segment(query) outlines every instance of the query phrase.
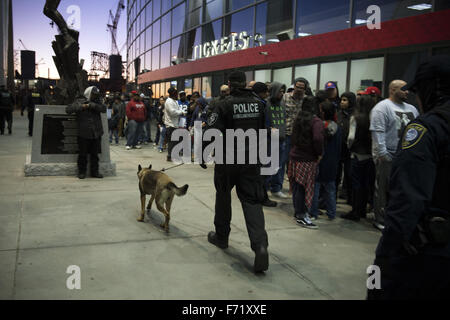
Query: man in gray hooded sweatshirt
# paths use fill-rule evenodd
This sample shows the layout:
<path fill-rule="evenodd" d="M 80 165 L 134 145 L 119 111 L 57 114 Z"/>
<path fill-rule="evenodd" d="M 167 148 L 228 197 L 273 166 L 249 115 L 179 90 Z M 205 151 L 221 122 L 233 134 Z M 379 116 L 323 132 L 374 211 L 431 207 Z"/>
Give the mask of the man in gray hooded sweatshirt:
<path fill-rule="evenodd" d="M 265 111 L 266 117 L 266 128 L 270 128 L 270 130 L 277 129 L 279 130 L 279 160 L 280 166 L 276 174 L 267 179 L 266 184 L 271 191 L 273 195 L 279 195 L 281 194 L 284 178 L 285 170 L 285 166 L 288 159 L 289 147 L 286 142 L 286 113 L 285 106 L 282 100 L 286 90 L 286 86 L 278 82 L 272 82 L 270 89 L 270 97 L 267 102 Z"/>
<path fill-rule="evenodd" d="M 95 178 L 104 178 L 99 172 L 99 159 L 98 155 L 101 145 L 101 138 L 104 133 L 100 113 L 106 113 L 106 106 L 101 103 L 100 98 L 100 93 L 97 87 L 93 86 L 86 89 L 84 93 L 84 98 L 77 99 L 73 104 L 66 106 L 66 114 L 77 114 L 78 130 L 78 143 L 79 147 L 78 166 L 78 175 L 79 179 L 84 179 L 86 176 L 87 164 L 87 155 L 90 154 L 90 162 L 91 176 Z"/>

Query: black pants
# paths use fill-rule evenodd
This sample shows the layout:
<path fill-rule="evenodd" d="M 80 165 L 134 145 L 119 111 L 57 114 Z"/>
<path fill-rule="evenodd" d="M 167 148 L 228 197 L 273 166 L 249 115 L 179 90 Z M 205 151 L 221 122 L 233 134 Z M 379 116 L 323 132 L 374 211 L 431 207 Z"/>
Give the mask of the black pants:
<path fill-rule="evenodd" d="M 99 160 L 98 153 L 100 152 L 101 144 L 101 138 L 93 139 L 85 139 L 78 136 L 79 153 L 78 160 L 78 167 L 79 173 L 86 173 L 87 167 L 87 159 L 88 153 L 90 156 L 90 167 L 91 175 L 94 175 L 98 173 L 99 165 Z"/>
<path fill-rule="evenodd" d="M 353 201 L 352 205 L 354 214 L 362 218 L 365 218 L 367 212 L 366 208 L 369 201 L 370 193 L 373 189 L 375 178 L 375 166 L 373 162 L 372 158 L 365 160 L 359 162 L 357 158 L 353 158 L 351 163 L 352 165 L 351 169 L 353 190 Z"/>
<path fill-rule="evenodd" d="M 175 141 L 173 141 L 171 140 L 173 132 L 174 132 L 176 128 L 172 127 L 167 127 L 166 130 L 166 136 L 168 148 L 168 152 L 167 159 L 171 159 L 172 151 L 173 147 L 178 143 Z"/>
<path fill-rule="evenodd" d="M 420 299 L 450 299 L 450 258 L 421 254 L 412 256 L 400 256 L 387 258 L 383 259 L 378 257 L 375 260 L 374 264 L 380 268 L 381 289 L 368 289 L 367 300 Z"/>
<path fill-rule="evenodd" d="M 3 135 L 5 127 L 5 122 L 6 120 L 9 132 L 11 132 L 12 128 L 12 122 L 13 120 L 12 115 L 12 111 L 10 110 L 4 109 L 0 109 L 0 131 Z"/>
<path fill-rule="evenodd" d="M 336 185 L 336 194 L 338 191 L 339 185 L 343 176 L 342 186 L 342 190 L 346 193 L 347 197 L 347 204 L 352 204 L 352 195 L 353 197 L 352 188 L 352 183 L 351 164 L 351 160 L 350 155 L 344 157 L 339 161 L 338 165 Z"/>
<path fill-rule="evenodd" d="M 256 250 L 261 245 L 268 247 L 268 238 L 265 229 L 265 225 L 264 214 L 262 208 L 262 203 L 264 199 L 264 195 L 259 166 L 255 165 L 215 165 L 214 180 L 216 191 L 215 216 L 214 222 L 217 236 L 222 239 L 228 239 L 230 231 L 231 215 L 231 191 L 236 185 L 236 191 L 242 206 L 252 250 Z"/>
<path fill-rule="evenodd" d="M 29 136 L 32 136 L 33 132 L 34 118 L 34 110 L 30 111 L 28 111 L 28 118 L 29 122 L 28 131 Z"/>

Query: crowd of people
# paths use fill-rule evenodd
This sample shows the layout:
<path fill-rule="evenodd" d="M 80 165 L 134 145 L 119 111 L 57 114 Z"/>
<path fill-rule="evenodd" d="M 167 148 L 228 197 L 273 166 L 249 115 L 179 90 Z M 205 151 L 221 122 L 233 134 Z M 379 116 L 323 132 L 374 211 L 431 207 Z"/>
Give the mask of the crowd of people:
<path fill-rule="evenodd" d="M 315 221 L 322 214 L 320 209 L 325 210 L 327 219 L 333 220 L 337 217 L 336 210 L 337 198 L 344 199 L 353 209 L 339 217 L 356 221 L 367 217 L 367 212 L 374 211 L 374 226 L 380 230 L 384 229 L 384 209 L 388 201 L 390 168 L 401 134 L 408 123 L 420 114 L 414 105 L 406 103 L 408 92 L 401 89 L 406 85 L 405 81 L 397 80 L 390 82 L 388 98 L 383 99 L 379 88 L 373 86 L 361 91 L 339 93 L 337 82 L 329 81 L 314 96 L 307 78 L 297 78 L 291 86 L 277 82 L 267 83 L 251 81 L 247 86 L 265 107 L 266 128 L 279 130 L 279 171 L 271 176 L 262 176 L 265 194 L 263 206 L 272 207 L 277 205 L 276 199 L 288 199 L 292 197 L 297 224 L 307 228 L 316 229 Z M 198 92 L 189 95 L 172 87 L 168 90 L 168 96 L 162 96 L 158 99 L 133 91 L 128 99 L 126 95 L 118 95 L 107 101 L 110 142 L 119 143 L 119 137 L 126 137 L 126 150 L 139 149 L 144 145 L 153 143 L 160 153 L 167 152 L 167 161 L 171 161 L 171 152 L 176 143 L 170 138 L 175 129 L 183 128 L 193 133 L 194 121 L 202 121 L 202 128 L 206 125 L 208 110 L 213 108 L 214 104 L 230 95 L 230 88 L 223 84 L 218 97 L 206 99 Z M 283 182 L 289 180 L 289 192 L 283 191 Z M 151 131 L 155 132 L 153 141 Z"/>
<path fill-rule="evenodd" d="M 420 114 L 413 105 L 406 103 L 407 91 L 401 89 L 407 84 L 401 80 L 392 81 L 389 86 L 389 96 L 382 100 L 380 88 L 370 87 L 363 91 L 339 93 L 337 82 L 329 81 L 314 96 L 307 78 L 297 78 L 291 86 L 277 82 L 267 83 L 251 81 L 247 86 L 265 107 L 266 129 L 279 129 L 279 169 L 275 175 L 262 177 L 265 193 L 264 206 L 273 207 L 278 203 L 272 199 L 287 199 L 292 196 L 297 224 L 307 228 L 316 229 L 315 221 L 321 214 L 320 208 L 326 210 L 326 216 L 331 220 L 336 219 L 336 204 L 338 198 L 345 199 L 353 209 L 340 217 L 356 221 L 366 217 L 369 210 L 374 212 L 374 226 L 380 230 L 384 229 L 384 211 L 389 195 L 389 179 L 392 161 L 401 134 L 408 123 Z M 107 109 L 109 141 L 118 145 L 121 137 L 126 139 L 126 150 L 141 149 L 143 145 L 152 144 L 160 153 L 167 152 L 167 161 L 172 161 L 171 154 L 175 143 L 171 138 L 175 129 L 183 128 L 193 133 L 194 121 L 201 121 L 203 128 L 206 124 L 208 111 L 219 101 L 230 95 L 230 88 L 223 84 L 218 97 L 206 99 L 198 91 L 188 95 L 183 91 L 179 92 L 173 87 L 169 88 L 168 95 L 155 98 L 151 92 L 149 96 L 133 91 L 129 94 L 115 94 L 103 99 Z M 3 87 L 0 128 L 3 135 L 6 119 L 10 133 L 12 117 L 8 116 L 14 103 Z M 42 103 L 37 95 L 29 91 L 23 96 L 22 111 L 28 110 L 30 137 L 33 130 L 33 105 Z M 282 189 L 286 174 L 289 181 L 289 194 Z"/>

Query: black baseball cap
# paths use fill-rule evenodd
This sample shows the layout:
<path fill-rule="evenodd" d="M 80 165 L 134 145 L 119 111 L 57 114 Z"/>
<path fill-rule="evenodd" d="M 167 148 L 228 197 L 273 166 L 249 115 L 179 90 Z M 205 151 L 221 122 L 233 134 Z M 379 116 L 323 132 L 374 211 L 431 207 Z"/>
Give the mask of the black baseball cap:
<path fill-rule="evenodd" d="M 237 71 L 233 71 L 229 76 L 229 80 L 230 82 L 234 82 L 239 83 L 246 82 L 246 76 L 244 72 L 236 70 Z"/>
<path fill-rule="evenodd" d="M 402 88 L 402 90 L 409 90 L 413 92 L 417 90 L 417 86 L 420 82 L 428 80 L 437 79 L 443 79 L 448 82 L 450 78 L 450 55 L 438 55 L 430 58 L 426 61 L 420 64 L 412 81 Z"/>

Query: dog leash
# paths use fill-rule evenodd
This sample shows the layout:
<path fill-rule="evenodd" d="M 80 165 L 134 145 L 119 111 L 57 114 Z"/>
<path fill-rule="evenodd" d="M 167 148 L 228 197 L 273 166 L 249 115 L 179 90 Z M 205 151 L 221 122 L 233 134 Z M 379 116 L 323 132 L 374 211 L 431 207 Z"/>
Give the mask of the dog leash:
<path fill-rule="evenodd" d="M 184 163 L 180 163 L 182 164 L 176 165 L 166 169 L 164 168 L 160 171 L 164 172 L 171 169 L 184 165 Z"/>

